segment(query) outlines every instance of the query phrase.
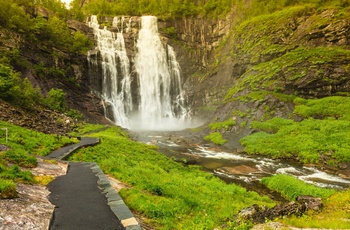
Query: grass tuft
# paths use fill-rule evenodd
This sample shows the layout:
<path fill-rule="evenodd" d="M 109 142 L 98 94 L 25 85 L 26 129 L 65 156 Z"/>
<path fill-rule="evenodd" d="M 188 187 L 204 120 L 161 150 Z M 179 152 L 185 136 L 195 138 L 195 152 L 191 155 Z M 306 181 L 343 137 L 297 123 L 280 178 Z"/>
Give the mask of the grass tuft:
<path fill-rule="evenodd" d="M 311 184 L 308 184 L 292 176 L 283 174 L 278 174 L 276 175 L 262 178 L 261 183 L 268 187 L 271 190 L 279 192 L 282 196 L 291 201 L 295 201 L 297 196 L 307 196 L 305 195 L 322 198 L 326 198 L 337 192 L 333 189 L 321 188 Z"/>

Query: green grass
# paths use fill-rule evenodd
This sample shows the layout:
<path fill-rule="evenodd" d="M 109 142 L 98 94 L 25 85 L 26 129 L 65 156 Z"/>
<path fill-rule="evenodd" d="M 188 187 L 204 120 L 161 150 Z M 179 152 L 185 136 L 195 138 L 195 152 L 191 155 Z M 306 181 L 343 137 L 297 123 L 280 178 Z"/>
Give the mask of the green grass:
<path fill-rule="evenodd" d="M 335 193 L 336 193 L 336 190 L 318 187 L 304 182 L 292 176 L 288 175 L 280 174 L 276 175 L 262 178 L 261 183 L 263 184 L 271 190 L 279 192 L 282 196 L 291 201 L 295 201 L 298 196 L 311 196 L 323 198 L 326 198 Z"/>
<path fill-rule="evenodd" d="M 299 98 L 295 99 L 294 101 L 296 105 L 294 112 L 295 113 L 302 116 L 306 118 L 312 117 L 322 119 L 329 118 L 345 120 L 350 120 L 350 97 L 338 96 L 334 96 L 332 97 L 327 97 L 315 100 L 307 100 Z"/>
<path fill-rule="evenodd" d="M 101 139 L 101 144 L 80 150 L 72 156 L 69 160 L 82 161 L 94 161 L 98 163 L 104 172 L 132 186 L 132 188 L 120 190 L 120 193 L 128 206 L 145 217 L 151 225 L 159 229 L 229 229 L 235 227 L 234 216 L 241 209 L 256 203 L 270 206 L 274 203 L 266 197 L 262 197 L 254 192 L 248 192 L 242 187 L 232 184 L 227 184 L 210 174 L 203 171 L 197 166 L 190 166 L 186 167 L 179 163 L 173 161 L 162 154 L 158 153 L 156 147 L 135 142 L 129 139 L 126 134 L 116 127 L 112 127 L 107 130 L 90 135 Z"/>
<path fill-rule="evenodd" d="M 221 133 L 219 132 L 213 132 L 204 137 L 204 140 L 206 140 L 218 145 L 222 145 L 226 143 L 227 141 L 227 140 L 223 138 Z"/>
<path fill-rule="evenodd" d="M 18 183 L 26 183 L 30 184 L 39 183 L 45 183 L 41 181 L 36 181 L 32 173 L 29 171 L 22 169 L 19 167 L 32 168 L 37 166 L 37 159 L 34 155 L 46 155 L 62 146 L 76 142 L 78 140 L 65 137 L 61 137 L 53 135 L 49 135 L 10 124 L 9 122 L 0 121 L 0 128 L 8 128 L 8 139 L 6 144 L 6 138 L 5 131 L 0 130 L 0 143 L 11 148 L 12 149 L 0 153 L 0 187 L 1 197 L 12 198 L 16 197 L 17 192 L 15 192 L 16 188 L 13 184 Z"/>
<path fill-rule="evenodd" d="M 88 133 L 97 131 L 101 129 L 106 128 L 106 125 L 93 124 L 85 123 L 78 123 L 76 127 L 74 131 L 75 132 L 69 133 L 73 136 L 79 136 L 84 135 Z"/>
<path fill-rule="evenodd" d="M 17 197 L 17 193 L 18 194 L 16 189 L 16 185 L 12 180 L 8 180 L 2 179 L 0 177 L 0 198 L 5 199 L 9 199 Z"/>
<path fill-rule="evenodd" d="M 234 120 L 230 118 L 231 119 L 225 120 L 227 121 L 213 123 L 209 124 L 210 129 L 214 131 L 223 129 L 228 130 L 232 127 L 236 125 L 236 121 L 234 121 Z"/>
<path fill-rule="evenodd" d="M 346 78 L 346 76 L 334 79 L 323 73 L 323 71 L 330 67 L 335 62 L 342 62 L 347 63 L 350 59 L 350 51 L 340 48 L 317 47 L 315 48 L 300 47 L 290 51 L 280 57 L 256 65 L 250 69 L 239 78 L 236 84 L 231 87 L 224 99 L 226 103 L 235 99 L 237 93 L 241 92 L 242 90 L 259 91 L 266 90 L 264 91 L 276 92 L 285 91 L 285 85 L 287 80 L 290 84 L 303 79 L 310 81 L 317 79 L 322 79 L 323 82 L 329 81 L 330 83 L 341 81 L 341 78 Z M 312 73 L 317 70 L 317 75 Z M 310 76 L 315 76 L 311 80 Z M 347 66 L 343 66 L 344 68 L 348 68 Z"/>
<path fill-rule="evenodd" d="M 8 123 L 9 122 L 0 121 L 0 128 L 8 128 L 8 142 L 6 145 L 13 149 L 12 153 L 14 154 L 23 155 L 24 150 L 28 154 L 45 156 L 54 150 L 58 149 L 60 147 L 77 142 L 77 140 L 63 136 L 45 134 L 40 132 L 28 129 Z M 5 145 L 5 131 L 0 130 L 0 143 Z"/>
<path fill-rule="evenodd" d="M 275 118 L 262 122 L 252 122 L 251 127 L 260 131 L 245 137 L 240 140 L 247 153 L 254 154 L 264 154 L 276 158 L 288 158 L 295 157 L 305 163 L 319 163 L 321 155 L 327 159 L 327 163 L 332 164 L 332 162 L 350 162 L 350 120 L 348 119 L 349 97 L 328 97 L 330 98 L 316 99 L 312 100 L 296 99 L 297 105 L 294 112 L 306 118 L 300 122 L 296 122 L 292 120 L 281 118 Z M 317 118 L 325 118 L 323 119 L 315 119 Z"/>

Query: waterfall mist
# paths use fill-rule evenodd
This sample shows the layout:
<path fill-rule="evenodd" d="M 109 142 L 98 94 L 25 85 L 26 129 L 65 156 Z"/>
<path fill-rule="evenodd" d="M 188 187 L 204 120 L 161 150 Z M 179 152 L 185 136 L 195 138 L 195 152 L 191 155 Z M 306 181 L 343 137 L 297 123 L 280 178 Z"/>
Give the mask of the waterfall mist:
<path fill-rule="evenodd" d="M 191 120 L 189 114 L 189 110 L 186 105 L 185 93 L 182 87 L 182 82 L 181 69 L 177 61 L 174 49 L 168 45 L 164 45 L 158 33 L 157 17 L 151 16 L 145 16 L 141 17 L 141 27 L 138 33 L 136 44 L 136 54 L 130 59 L 134 60 L 134 66 L 132 66 L 126 51 L 123 33 L 124 29 L 123 26 L 124 18 L 114 17 L 112 25 L 120 32 L 114 33 L 105 28 L 101 29 L 96 16 L 92 16 L 89 22 L 89 26 L 93 28 L 97 44 L 95 48 L 95 52 L 90 52 L 88 56 L 89 64 L 89 68 L 98 69 L 102 77 L 101 88 L 100 92 L 96 92 L 101 98 L 105 106 L 105 116 L 122 127 L 134 130 L 179 130 L 191 127 Z M 131 30 L 128 25 L 125 31 Z M 130 20 L 127 25 L 131 24 Z"/>

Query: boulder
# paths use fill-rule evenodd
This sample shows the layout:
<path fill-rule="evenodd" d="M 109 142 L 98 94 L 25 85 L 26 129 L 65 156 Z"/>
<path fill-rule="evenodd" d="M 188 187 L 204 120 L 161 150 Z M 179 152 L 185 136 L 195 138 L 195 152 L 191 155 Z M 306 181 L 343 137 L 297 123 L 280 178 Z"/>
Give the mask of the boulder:
<path fill-rule="evenodd" d="M 241 223 L 249 220 L 255 223 L 264 223 L 266 219 L 273 220 L 279 217 L 281 217 L 293 215 L 300 216 L 308 210 L 313 210 L 317 211 L 321 210 L 323 206 L 321 199 L 322 198 L 318 198 L 310 196 L 298 196 L 295 201 L 279 204 L 271 208 L 268 208 L 264 206 L 260 206 L 255 204 L 251 206 L 240 211 L 236 217 L 236 222 Z"/>

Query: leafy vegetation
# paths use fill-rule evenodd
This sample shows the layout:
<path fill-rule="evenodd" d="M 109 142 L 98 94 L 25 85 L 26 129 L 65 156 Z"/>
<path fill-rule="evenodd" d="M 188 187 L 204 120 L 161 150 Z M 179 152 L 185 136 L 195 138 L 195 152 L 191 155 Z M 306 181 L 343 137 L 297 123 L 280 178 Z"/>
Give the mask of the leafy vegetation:
<path fill-rule="evenodd" d="M 237 124 L 236 123 L 233 119 L 229 119 L 227 120 L 222 122 L 218 122 L 209 124 L 210 129 L 215 131 L 218 130 L 224 129 L 227 130 L 231 127 Z"/>
<path fill-rule="evenodd" d="M 254 203 L 272 205 L 270 200 L 253 192 L 248 192 L 244 189 L 234 184 L 228 185 L 212 175 L 204 172 L 197 166 L 184 167 L 182 164 L 175 162 L 156 151 L 156 147 L 132 141 L 117 126 L 90 135 L 101 139 L 101 145 L 79 150 L 69 159 L 79 161 L 94 161 L 98 163 L 104 172 L 132 186 L 131 188 L 121 190 L 120 193 L 129 207 L 147 218 L 150 223 L 158 229 L 214 229 L 215 227 L 229 229 L 235 226 L 233 217 L 241 208 L 246 207 Z"/>
<path fill-rule="evenodd" d="M 235 85 L 229 90 L 224 99 L 227 102 L 234 100 L 236 96 L 240 91 L 250 89 L 248 90 L 256 91 L 285 92 L 285 81 L 290 82 L 290 84 L 299 80 L 306 79 L 306 77 L 310 78 L 313 72 L 317 70 L 318 74 L 314 76 L 323 80 L 321 81 L 332 81 L 337 82 L 342 80 L 340 79 L 332 79 L 324 74 L 324 70 L 328 68 L 336 62 L 341 61 L 345 63 L 350 60 L 350 51 L 340 48 L 330 48 L 324 47 L 308 48 L 302 47 L 293 50 L 279 57 L 267 62 L 264 62 L 255 66 L 242 75 Z M 293 91 L 290 94 L 298 93 Z M 313 80 L 308 78 L 308 81 Z"/>
<path fill-rule="evenodd" d="M 285 0 L 281 1 L 275 0 L 253 0 L 248 2 L 241 0 L 170 0 L 166 1 L 146 0 L 113 1 L 97 0 L 89 1 L 89 3 L 82 6 L 78 0 L 74 0 L 71 4 L 71 8 L 70 11 L 78 18 L 82 18 L 82 14 L 107 15 L 113 16 L 118 15 L 133 15 L 137 16 L 144 15 L 154 15 L 162 19 L 178 18 L 192 16 L 202 16 L 214 18 L 224 17 L 230 12 L 235 11 L 237 17 L 241 17 L 241 20 L 246 20 L 256 16 L 270 14 L 288 7 L 308 4 L 313 5 L 319 8 L 324 7 L 346 7 L 350 5 L 349 0 L 333 1 L 313 0 L 309 1 L 301 0 Z"/>
<path fill-rule="evenodd" d="M 13 103 L 21 106 L 25 108 L 31 108 L 35 103 L 39 101 L 39 102 L 43 99 L 39 89 L 37 88 L 33 88 L 31 84 L 28 79 L 22 81 L 19 76 L 19 74 L 14 71 L 11 66 L 2 64 L 0 62 L 0 98 Z"/>
<path fill-rule="evenodd" d="M 226 143 L 228 141 L 224 139 L 223 140 L 222 134 L 219 132 L 213 132 L 208 135 L 204 137 L 204 140 L 211 141 L 213 143 L 218 145 L 222 145 Z"/>
<path fill-rule="evenodd" d="M 0 198 L 5 199 L 9 199 L 17 197 L 17 193 L 18 194 L 16 189 L 16 185 L 12 180 L 8 180 L 2 179 L 0 177 Z M 1 168 L 1 164 L 0 166 Z"/>
<path fill-rule="evenodd" d="M 298 196 L 308 196 L 306 195 L 323 198 L 326 198 L 335 193 L 336 193 L 336 190 L 318 187 L 304 182 L 292 176 L 283 174 L 279 174 L 269 177 L 262 178 L 261 183 L 268 187 L 271 190 L 279 192 L 282 196 L 291 201 L 295 201 Z"/>
<path fill-rule="evenodd" d="M 243 138 L 242 137 L 241 142 L 245 147 L 245 151 L 252 154 L 256 153 L 269 155 L 276 158 L 282 157 L 296 157 L 302 162 L 306 163 L 315 162 L 319 162 L 321 156 L 326 157 L 329 164 L 336 162 L 350 162 L 350 131 L 350 121 L 348 115 L 349 97 L 330 97 L 328 98 L 310 100 L 300 99 L 295 99 L 295 103 L 301 103 L 295 107 L 295 112 L 305 116 L 307 118 L 299 122 L 281 118 L 275 118 L 262 122 L 252 122 L 252 128 L 256 129 L 261 131 Z M 316 119 L 318 117 L 326 118 L 322 120 Z M 336 112 L 332 107 L 336 104 Z"/>
<path fill-rule="evenodd" d="M 28 41 L 38 45 L 42 47 L 50 45 L 51 46 L 58 47 L 62 50 L 74 53 L 84 52 L 92 45 L 86 37 L 86 36 L 79 32 L 71 33 L 65 20 L 68 19 L 69 12 L 61 1 L 55 0 L 40 1 L 34 5 L 32 1 L 8 0 L 10 1 L 0 0 L 1 9 L 0 12 L 0 23 L 2 28 L 10 29 L 24 35 Z M 48 9 L 49 19 L 45 18 L 39 15 L 34 17 L 27 13 L 26 9 L 37 7 L 40 5 Z"/>
<path fill-rule="evenodd" d="M 26 170 L 22 170 L 19 166 L 27 168 L 31 168 L 37 166 L 37 158 L 33 155 L 47 155 L 52 151 L 62 146 L 76 142 L 75 140 L 65 137 L 58 137 L 53 135 L 49 135 L 27 129 L 2 121 L 0 121 L 0 127 L 6 127 L 8 130 L 8 140 L 6 144 L 5 132 L 0 130 L 0 143 L 5 144 L 12 149 L 0 153 L 0 196 L 3 198 L 12 198 L 17 196 L 15 183 L 27 183 L 31 184 L 36 183 L 46 184 L 51 178 L 41 177 L 35 178 L 31 172 Z"/>

